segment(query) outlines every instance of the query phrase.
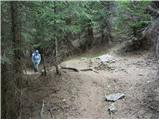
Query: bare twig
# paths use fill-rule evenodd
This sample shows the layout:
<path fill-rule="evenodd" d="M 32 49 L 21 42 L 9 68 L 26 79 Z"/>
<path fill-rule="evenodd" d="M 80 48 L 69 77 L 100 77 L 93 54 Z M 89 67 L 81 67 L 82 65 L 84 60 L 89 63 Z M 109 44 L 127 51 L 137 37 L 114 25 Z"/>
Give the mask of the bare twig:
<path fill-rule="evenodd" d="M 44 107 L 44 101 L 43 99 L 42 106 L 40 114 L 40 116 L 43 120 Z"/>

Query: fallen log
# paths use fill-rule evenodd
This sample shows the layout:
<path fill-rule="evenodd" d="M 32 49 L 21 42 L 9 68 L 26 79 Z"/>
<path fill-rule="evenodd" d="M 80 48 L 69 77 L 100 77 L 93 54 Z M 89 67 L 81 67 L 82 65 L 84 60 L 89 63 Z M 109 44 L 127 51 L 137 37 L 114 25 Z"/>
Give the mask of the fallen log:
<path fill-rule="evenodd" d="M 80 70 L 76 68 L 70 67 L 61 66 L 61 69 L 65 69 L 72 70 L 76 72 L 83 71 L 92 71 L 98 73 L 98 71 L 97 71 L 92 68 L 88 68 L 80 69 Z"/>
<path fill-rule="evenodd" d="M 80 71 L 93 71 L 93 69 L 89 68 L 85 68 L 87 69 L 80 69 Z"/>
<path fill-rule="evenodd" d="M 75 71 L 75 72 L 79 72 L 79 70 L 75 68 L 71 67 L 67 67 L 61 66 L 61 69 L 67 69 Z"/>
<path fill-rule="evenodd" d="M 96 73 L 97 73 L 99 72 L 94 69 L 90 68 L 85 68 L 87 69 L 80 69 L 80 71 L 92 71 Z"/>

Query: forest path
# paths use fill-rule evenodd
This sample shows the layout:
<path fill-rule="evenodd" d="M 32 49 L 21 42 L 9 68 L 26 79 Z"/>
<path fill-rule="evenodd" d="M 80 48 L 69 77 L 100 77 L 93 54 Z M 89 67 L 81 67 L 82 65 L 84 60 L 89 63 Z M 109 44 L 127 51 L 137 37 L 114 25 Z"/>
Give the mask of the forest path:
<path fill-rule="evenodd" d="M 112 55 L 113 62 L 110 62 L 105 65 L 101 65 L 97 59 L 93 58 L 84 58 L 73 59 L 63 62 L 60 66 L 66 66 L 73 67 L 78 69 L 82 69 L 91 67 L 96 69 L 96 72 L 92 71 L 85 71 L 75 72 L 71 70 L 61 70 L 61 76 L 54 75 L 54 67 L 52 67 L 50 71 L 46 77 L 38 77 L 38 74 L 36 80 L 32 81 L 32 85 L 28 88 L 28 92 L 29 98 L 36 103 L 33 107 L 33 102 L 28 108 L 30 112 L 30 118 L 158 118 L 158 65 L 155 60 L 148 56 L 148 52 L 139 52 L 138 54 L 125 56 L 120 56 L 113 54 Z M 117 109 L 117 113 L 116 111 L 111 117 L 107 109 L 113 103 L 105 101 L 105 95 L 111 94 L 114 93 L 125 93 L 125 98 L 118 100 L 114 104 Z M 42 110 L 42 104 L 44 100 L 44 107 Z"/>
<path fill-rule="evenodd" d="M 78 68 L 87 68 L 89 65 L 98 69 L 98 73 L 92 72 L 94 71 L 89 71 L 81 72 L 75 75 L 75 73 L 69 76 L 75 76 L 75 79 L 77 79 L 80 81 L 76 81 L 81 85 L 74 83 L 76 88 L 79 90 L 77 94 L 78 94 L 78 98 L 74 102 L 78 108 L 78 113 L 81 113 L 76 117 L 81 118 L 111 118 L 111 117 L 108 113 L 107 108 L 113 103 L 106 102 L 104 96 L 109 94 L 116 93 L 124 93 L 126 97 L 114 103 L 117 108 L 118 112 L 113 115 L 112 118 L 156 118 L 158 114 L 155 115 L 156 111 L 150 109 L 151 106 L 154 107 L 158 104 L 153 102 L 158 101 L 158 86 L 155 84 L 159 81 L 155 81 L 158 75 L 157 70 L 158 72 L 158 66 L 153 59 L 149 59 L 147 53 L 138 53 L 137 55 L 123 56 L 123 57 L 112 54 L 112 58 L 115 62 L 110 62 L 105 65 L 98 65 L 98 61 L 94 58 L 88 59 L 83 58 L 81 59 L 70 60 L 63 63 L 67 66 Z M 149 103 L 148 105 L 148 99 L 151 99 L 152 103 L 150 107 Z M 153 92 L 149 87 L 153 86 Z M 148 98 L 148 94 L 152 95 Z M 158 107 L 154 108 L 157 109 Z"/>

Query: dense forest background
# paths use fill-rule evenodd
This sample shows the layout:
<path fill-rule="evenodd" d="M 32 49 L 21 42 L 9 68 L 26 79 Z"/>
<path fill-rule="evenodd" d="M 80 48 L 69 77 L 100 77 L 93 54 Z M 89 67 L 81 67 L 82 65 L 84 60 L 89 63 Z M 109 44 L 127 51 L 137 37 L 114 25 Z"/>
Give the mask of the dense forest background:
<path fill-rule="evenodd" d="M 126 45 L 117 53 L 122 54 L 126 52 L 141 50 L 146 50 L 151 51 L 152 55 L 158 59 L 159 43 L 158 37 L 159 33 L 159 1 L 140 1 L 142 2 L 134 1 L 93 1 L 95 2 L 87 1 L 83 2 L 79 1 L 78 2 L 74 1 L 71 2 L 67 1 L 56 2 L 56 1 L 35 2 L 27 1 L 29 2 L 23 1 L 15 2 L 3 1 L 1 4 L 1 59 L 2 72 L 1 70 L 2 77 L 1 81 L 2 85 L 2 118 L 17 118 L 21 116 L 21 97 L 23 93 L 23 87 L 28 84 L 26 78 L 23 74 L 23 71 L 32 67 L 31 60 L 31 54 L 34 49 L 39 49 L 42 56 L 42 66 L 44 74 L 42 75 L 47 75 L 47 67 L 56 66 L 56 73 L 60 75 L 59 64 L 69 57 L 83 53 L 91 49 L 104 47 L 109 48 L 122 42 Z"/>

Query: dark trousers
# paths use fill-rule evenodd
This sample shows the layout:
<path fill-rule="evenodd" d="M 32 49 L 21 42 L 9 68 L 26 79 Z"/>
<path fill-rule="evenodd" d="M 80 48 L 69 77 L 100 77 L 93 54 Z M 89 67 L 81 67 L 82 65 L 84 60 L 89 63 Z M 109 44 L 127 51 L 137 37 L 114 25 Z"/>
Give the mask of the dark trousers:
<path fill-rule="evenodd" d="M 38 66 L 38 64 L 33 63 L 33 67 L 35 72 L 38 72 L 39 71 Z"/>

